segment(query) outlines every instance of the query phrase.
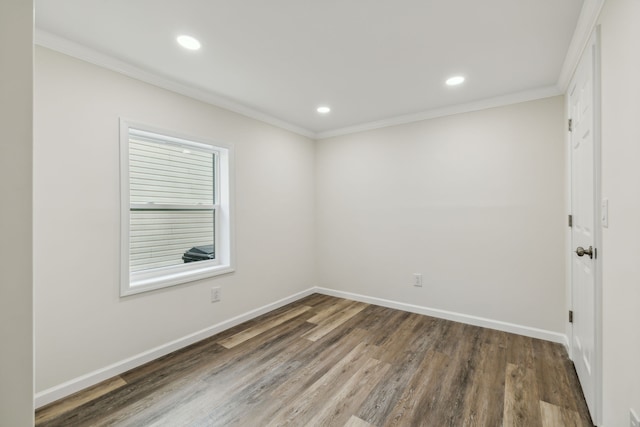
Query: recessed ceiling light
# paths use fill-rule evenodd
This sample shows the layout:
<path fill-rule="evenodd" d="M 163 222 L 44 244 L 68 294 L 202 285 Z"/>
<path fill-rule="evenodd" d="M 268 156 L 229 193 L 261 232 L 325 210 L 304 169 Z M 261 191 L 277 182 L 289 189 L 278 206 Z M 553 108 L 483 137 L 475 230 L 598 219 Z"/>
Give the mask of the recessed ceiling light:
<path fill-rule="evenodd" d="M 455 86 L 460 84 L 464 82 L 465 80 L 466 79 L 462 76 L 454 76 L 452 77 L 451 77 L 446 80 L 446 84 L 449 86 Z"/>
<path fill-rule="evenodd" d="M 327 106 L 321 106 L 317 108 L 317 112 L 321 114 L 326 114 L 330 112 L 332 110 Z"/>
<path fill-rule="evenodd" d="M 201 44 L 198 40 L 193 37 L 186 35 L 181 35 L 177 37 L 177 42 L 183 47 L 190 50 L 196 50 L 200 49 L 201 45 Z"/>

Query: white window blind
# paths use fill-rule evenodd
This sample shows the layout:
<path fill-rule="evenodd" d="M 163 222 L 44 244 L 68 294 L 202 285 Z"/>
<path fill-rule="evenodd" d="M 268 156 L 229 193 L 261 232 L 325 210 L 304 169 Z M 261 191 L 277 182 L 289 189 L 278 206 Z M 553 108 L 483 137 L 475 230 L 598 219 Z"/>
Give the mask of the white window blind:
<path fill-rule="evenodd" d="M 144 132 L 139 133 L 131 129 L 129 141 L 130 235 L 129 244 L 130 272 L 184 264 L 183 254 L 193 247 L 209 246 L 215 250 L 216 196 L 216 151 L 204 149 L 195 144 L 179 143 L 155 139 Z"/>

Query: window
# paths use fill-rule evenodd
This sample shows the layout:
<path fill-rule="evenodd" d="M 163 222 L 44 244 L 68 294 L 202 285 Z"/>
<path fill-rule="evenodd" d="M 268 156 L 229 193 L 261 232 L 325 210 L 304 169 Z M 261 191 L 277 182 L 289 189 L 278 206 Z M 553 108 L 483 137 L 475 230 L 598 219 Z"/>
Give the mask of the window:
<path fill-rule="evenodd" d="M 231 260 L 231 234 L 230 183 L 231 148 L 181 137 L 121 120 L 121 246 L 121 296 L 127 295 L 179 284 L 233 271 Z"/>

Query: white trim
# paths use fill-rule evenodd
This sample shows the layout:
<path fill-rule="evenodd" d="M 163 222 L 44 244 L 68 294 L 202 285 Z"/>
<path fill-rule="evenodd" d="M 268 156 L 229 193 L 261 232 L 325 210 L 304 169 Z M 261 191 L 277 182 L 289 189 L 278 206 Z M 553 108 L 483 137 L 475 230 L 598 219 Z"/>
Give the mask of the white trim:
<path fill-rule="evenodd" d="M 316 133 L 244 105 L 218 94 L 196 88 L 156 74 L 97 51 L 91 48 L 36 27 L 34 34 L 34 43 L 39 45 L 124 75 L 189 97 L 242 115 L 298 134 L 310 138 L 314 138 Z"/>
<path fill-rule="evenodd" d="M 338 297 L 429 316 L 502 331 L 559 343 L 568 346 L 568 339 L 566 335 L 560 333 L 494 320 L 442 310 L 346 292 L 320 287 L 313 287 L 263 306 L 196 332 L 107 366 L 37 393 L 35 397 L 35 405 L 36 409 L 63 398 L 175 351 L 224 331 L 235 326 L 305 297 L 315 293 Z"/>
<path fill-rule="evenodd" d="M 471 325 L 478 326 L 501 331 L 554 342 L 566 345 L 567 341 L 566 335 L 561 333 L 485 318 L 454 312 L 395 301 L 346 292 L 332 289 L 316 287 L 315 292 L 322 294 L 358 301 L 381 306 L 400 310 L 434 317 Z"/>
<path fill-rule="evenodd" d="M 317 133 L 272 116 L 229 99 L 221 95 L 193 87 L 156 74 L 110 56 L 83 45 L 36 27 L 34 43 L 39 45 L 139 80 L 242 115 L 295 133 L 316 140 L 419 121 L 502 106 L 560 95 L 564 92 L 556 85 L 521 92 L 477 101 L 469 103 L 433 109 L 412 114 L 393 117 L 378 121 L 364 123 L 348 127 Z"/>
<path fill-rule="evenodd" d="M 589 42 L 596 25 L 605 0 L 585 0 L 582 7 L 562 68 L 558 79 L 557 86 L 562 93 L 566 92 L 576 68 L 584 50 Z"/>
<path fill-rule="evenodd" d="M 556 84 L 555 85 L 454 106 L 438 108 L 412 114 L 395 117 L 322 132 L 315 132 L 249 107 L 218 94 L 203 90 L 174 80 L 143 69 L 86 46 L 39 28 L 34 30 L 34 43 L 39 45 L 139 80 L 207 103 L 292 132 L 313 139 L 322 139 L 418 121 L 534 100 L 559 95 L 565 93 L 580 58 L 596 25 L 605 0 L 585 0 L 582 8 Z"/>
<path fill-rule="evenodd" d="M 305 290 L 237 316 L 196 332 L 107 366 L 37 393 L 35 397 L 35 405 L 36 409 L 125 372 L 192 344 L 212 336 L 230 328 L 308 296 L 317 291 L 314 287 Z"/>
<path fill-rule="evenodd" d="M 572 170 L 571 147 L 571 134 L 568 129 L 568 122 L 570 114 L 570 94 L 568 91 L 565 95 L 564 123 L 565 127 L 565 204 L 567 215 L 573 215 L 572 202 L 572 181 L 571 176 Z M 565 320 L 565 332 L 568 340 L 567 349 L 570 358 L 572 357 L 573 327 L 569 320 L 569 311 L 573 309 L 572 291 L 571 287 L 572 275 L 572 256 L 565 256 L 565 292 L 566 304 L 565 311 L 566 315 Z M 572 254 L 572 227 L 568 227 L 568 222 L 565 233 L 565 254 Z"/>
<path fill-rule="evenodd" d="M 464 113 L 482 110 L 546 98 L 560 95 L 564 93 L 555 86 L 549 86 L 541 88 L 530 90 L 468 103 L 433 109 L 417 113 L 394 117 L 378 121 L 366 123 L 334 130 L 324 132 L 320 132 L 315 135 L 316 139 L 323 139 L 393 126 Z"/>
<path fill-rule="evenodd" d="M 594 130 L 595 194 L 594 199 L 596 224 L 594 236 L 596 246 L 598 250 L 596 260 L 596 271 L 595 284 L 596 288 L 595 315 L 596 323 L 595 332 L 596 336 L 595 357 L 595 368 L 596 372 L 595 379 L 595 425 L 601 425 L 603 421 L 603 325 L 602 303 L 603 299 L 603 270 L 602 253 L 603 245 L 601 215 L 602 199 L 602 121 L 601 62 L 601 37 L 600 28 L 598 24 L 593 31 L 594 57 L 594 113 Z"/>
<path fill-rule="evenodd" d="M 601 112 L 600 27 L 595 23 L 579 55 L 566 87 L 567 92 L 573 80 L 575 70 L 587 48 L 593 49 L 592 71 L 593 91 L 593 108 L 594 122 L 593 126 L 594 162 L 594 216 L 595 220 L 594 235 L 594 246 L 597 250 L 597 255 L 594 260 L 595 282 L 595 337 L 593 369 L 594 373 L 594 406 L 592 416 L 595 425 L 601 425 L 603 417 L 603 392 L 602 388 L 603 380 L 602 355 L 603 349 L 602 306 L 602 229 L 600 220 L 602 175 L 601 150 L 602 145 L 601 136 Z M 569 229 L 569 251 L 567 251 L 567 265 L 569 266 L 567 287 L 568 288 L 570 309 L 573 309 L 573 277 L 571 260 L 573 248 L 571 229 Z M 568 159 L 567 164 L 569 168 L 567 176 L 569 205 L 571 205 L 573 187 L 571 179 L 571 133 L 567 132 Z M 567 336 L 570 340 L 568 346 L 569 359 L 574 360 L 573 335 L 573 325 L 568 323 L 568 332 Z M 568 91 L 566 97 L 566 116 L 570 116 L 570 102 Z M 603 5 L 599 4 L 598 15 Z"/>
<path fill-rule="evenodd" d="M 233 220 L 233 191 L 234 171 L 233 158 L 234 146 L 199 137 L 193 137 L 120 118 L 120 190 L 121 196 L 120 207 L 121 211 L 120 236 L 120 296 L 123 297 L 230 273 L 235 271 Z M 129 150 L 131 134 L 138 136 L 147 136 L 152 140 L 189 147 L 193 146 L 216 154 L 216 186 L 215 215 L 216 227 L 215 240 L 216 260 L 177 265 L 130 273 L 129 265 L 130 225 Z"/>

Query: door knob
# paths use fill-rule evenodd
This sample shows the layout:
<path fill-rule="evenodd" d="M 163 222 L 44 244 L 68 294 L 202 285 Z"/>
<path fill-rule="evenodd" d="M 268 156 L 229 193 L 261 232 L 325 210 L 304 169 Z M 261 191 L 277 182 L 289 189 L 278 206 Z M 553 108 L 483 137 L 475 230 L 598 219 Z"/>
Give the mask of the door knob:
<path fill-rule="evenodd" d="M 589 256 L 592 260 L 593 258 L 593 249 L 590 245 L 588 249 L 581 248 L 583 247 L 578 247 L 575 252 L 580 257 L 584 256 L 585 254 Z"/>

